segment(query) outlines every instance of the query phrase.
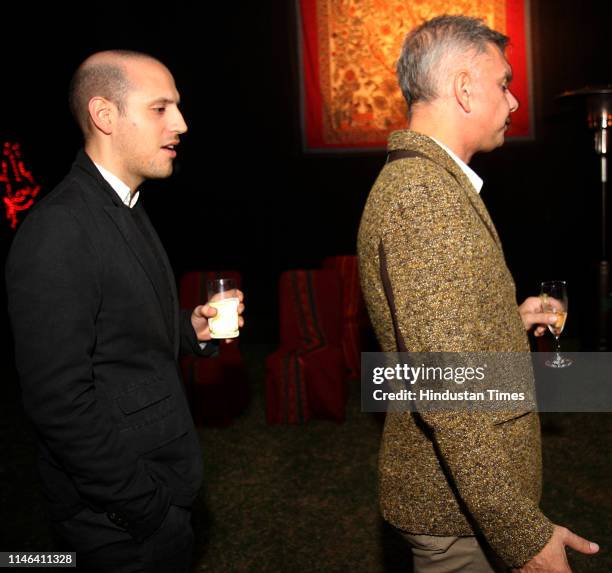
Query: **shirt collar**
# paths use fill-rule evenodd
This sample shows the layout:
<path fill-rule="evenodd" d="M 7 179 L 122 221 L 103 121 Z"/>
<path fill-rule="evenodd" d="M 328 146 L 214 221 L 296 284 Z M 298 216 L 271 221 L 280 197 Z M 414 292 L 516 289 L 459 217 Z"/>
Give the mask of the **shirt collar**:
<path fill-rule="evenodd" d="M 138 190 L 132 195 L 131 191 L 128 185 L 127 185 L 112 173 L 100 165 L 94 162 L 94 164 L 102 176 L 114 190 L 122 201 L 127 207 L 132 208 L 136 203 L 139 197 L 139 192 Z"/>
<path fill-rule="evenodd" d="M 481 189 L 483 185 L 483 180 L 464 162 L 450 149 L 446 145 L 434 138 L 430 136 L 443 150 L 447 152 L 450 156 L 457 164 L 468 178 L 477 193 L 480 193 Z"/>

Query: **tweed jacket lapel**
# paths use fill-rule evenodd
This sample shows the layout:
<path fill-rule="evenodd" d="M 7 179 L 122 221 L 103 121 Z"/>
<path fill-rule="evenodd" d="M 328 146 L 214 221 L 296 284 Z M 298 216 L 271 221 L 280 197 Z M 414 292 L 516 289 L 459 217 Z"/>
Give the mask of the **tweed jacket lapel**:
<path fill-rule="evenodd" d="M 464 191 L 466 196 L 472 205 L 501 252 L 502 248 L 500 239 L 486 207 L 480 196 L 475 190 L 468 178 L 453 158 L 433 140 L 429 137 L 409 130 L 401 130 L 393 133 L 389 138 L 388 151 L 399 150 L 412 150 L 424 155 L 432 161 L 442 167 L 452 175 Z"/>

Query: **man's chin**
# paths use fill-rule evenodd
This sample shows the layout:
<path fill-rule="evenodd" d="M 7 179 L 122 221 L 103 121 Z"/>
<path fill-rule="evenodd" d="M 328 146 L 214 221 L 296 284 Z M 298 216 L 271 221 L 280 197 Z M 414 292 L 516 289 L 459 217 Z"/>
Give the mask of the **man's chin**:
<path fill-rule="evenodd" d="M 147 174 L 146 179 L 164 179 L 170 177 L 174 171 L 174 167 L 172 163 L 167 166 L 161 167 L 154 170 Z"/>
<path fill-rule="evenodd" d="M 503 134 L 501 136 L 492 141 L 488 144 L 487 145 L 482 147 L 479 151 L 485 153 L 490 152 L 504 145 L 505 141 Z"/>
<path fill-rule="evenodd" d="M 505 142 L 505 133 L 507 128 L 505 127 L 499 132 L 498 136 L 493 144 L 492 150 L 497 148 L 503 146 Z"/>

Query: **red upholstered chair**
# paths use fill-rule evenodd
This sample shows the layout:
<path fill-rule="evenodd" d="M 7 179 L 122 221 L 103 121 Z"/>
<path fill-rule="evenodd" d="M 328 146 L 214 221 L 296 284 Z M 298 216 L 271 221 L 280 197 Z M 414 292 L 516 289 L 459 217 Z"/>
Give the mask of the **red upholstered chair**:
<path fill-rule="evenodd" d="M 344 379 L 345 370 L 341 347 L 342 316 L 341 311 L 341 285 L 338 273 L 334 270 L 293 270 L 282 273 L 279 283 L 280 315 L 280 347 L 266 359 L 266 415 L 268 423 L 302 423 L 312 418 L 319 418 L 344 421 L 347 394 Z"/>
<path fill-rule="evenodd" d="M 360 286 L 357 256 L 352 255 L 327 257 L 323 261 L 323 268 L 335 269 L 339 272 L 342 283 L 342 338 L 341 342 L 345 363 L 348 369 L 349 378 L 359 378 L 361 370 L 361 352 L 365 344 L 365 340 L 369 326 L 369 321 Z"/>
<path fill-rule="evenodd" d="M 213 358 L 186 356 L 181 358 L 181 368 L 195 423 L 199 425 L 227 425 L 246 408 L 249 399 L 248 382 L 245 366 L 240 352 L 239 338 L 230 344 L 220 343 L 219 355 Z M 234 279 L 239 288 L 241 284 L 241 274 L 236 271 L 190 271 L 181 277 L 179 285 L 180 308 L 191 309 L 207 300 L 206 284 L 208 280 L 221 277 Z"/>

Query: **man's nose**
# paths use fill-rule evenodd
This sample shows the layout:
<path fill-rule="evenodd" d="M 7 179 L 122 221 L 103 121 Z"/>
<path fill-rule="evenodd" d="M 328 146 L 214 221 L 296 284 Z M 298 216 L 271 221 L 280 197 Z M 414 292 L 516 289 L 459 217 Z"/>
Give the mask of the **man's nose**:
<path fill-rule="evenodd" d="M 182 134 L 188 131 L 188 127 L 183 116 L 180 111 L 181 110 L 176 109 L 176 114 L 173 120 L 171 130 L 178 134 Z"/>
<path fill-rule="evenodd" d="M 511 113 L 515 112 L 519 107 L 519 103 L 517 99 L 514 95 L 509 89 L 507 93 L 508 95 L 508 99 L 510 110 Z"/>

